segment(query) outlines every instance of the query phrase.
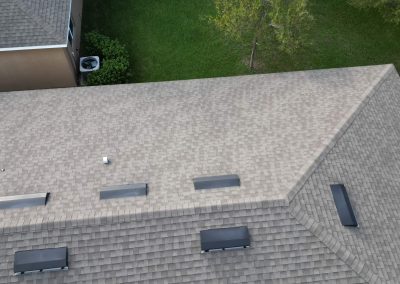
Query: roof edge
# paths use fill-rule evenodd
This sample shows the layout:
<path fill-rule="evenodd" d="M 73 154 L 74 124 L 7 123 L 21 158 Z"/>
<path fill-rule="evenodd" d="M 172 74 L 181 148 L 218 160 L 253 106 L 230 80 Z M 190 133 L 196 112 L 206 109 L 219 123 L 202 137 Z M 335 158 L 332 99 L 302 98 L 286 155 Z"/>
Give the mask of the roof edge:
<path fill-rule="evenodd" d="M 376 64 L 374 65 L 366 65 L 346 67 L 329 68 L 315 69 L 310 69 L 287 71 L 275 72 L 265 73 L 243 74 L 222 76 L 210 77 L 193 78 L 181 79 L 174 79 L 162 81 L 150 81 L 142 82 L 126 83 L 122 83 L 110 85 L 84 86 L 80 86 L 80 88 L 100 88 L 111 87 L 111 88 L 120 86 L 131 85 L 135 85 L 158 84 L 170 84 L 178 81 L 181 82 L 191 81 L 194 82 L 205 80 L 226 79 L 241 78 L 252 77 L 275 76 L 290 74 L 303 73 L 327 71 L 340 70 L 346 70 L 364 68 L 382 66 L 388 66 L 394 64 Z M 68 87 L 71 88 L 76 88 L 74 87 Z"/>
<path fill-rule="evenodd" d="M 371 84 L 363 94 L 362 97 L 364 97 L 360 103 L 352 107 L 342 120 L 339 122 L 335 128 L 335 133 L 332 137 L 328 138 L 323 142 L 321 147 L 315 151 L 317 158 L 309 165 L 304 166 L 303 170 L 299 171 L 304 173 L 289 192 L 287 195 L 288 202 L 290 203 L 296 196 L 301 190 L 306 182 L 318 167 L 328 154 L 334 147 L 340 139 L 347 131 L 361 111 L 364 109 L 370 100 L 376 93 L 377 90 L 382 84 L 388 76 L 394 72 L 397 72 L 393 64 L 387 64 L 385 68 L 381 72 L 377 78 Z"/>
<path fill-rule="evenodd" d="M 67 46 L 67 44 L 61 44 L 57 45 L 49 45 L 33 46 L 15 47 L 4 48 L 0 48 L 0 52 L 15 51 L 25 51 L 30 50 L 47 49 L 66 48 Z"/>

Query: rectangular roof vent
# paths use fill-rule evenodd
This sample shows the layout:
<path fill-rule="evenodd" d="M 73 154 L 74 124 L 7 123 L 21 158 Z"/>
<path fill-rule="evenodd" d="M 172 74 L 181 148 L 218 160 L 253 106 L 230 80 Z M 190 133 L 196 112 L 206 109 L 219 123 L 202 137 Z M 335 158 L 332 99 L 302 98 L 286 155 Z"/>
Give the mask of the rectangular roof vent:
<path fill-rule="evenodd" d="M 17 275 L 27 273 L 36 272 L 40 272 L 53 270 L 68 269 L 68 254 L 67 247 L 63 247 L 61 248 L 39 249 L 33 250 L 19 251 L 15 253 L 14 258 L 14 273 Z"/>
<path fill-rule="evenodd" d="M 140 183 L 136 184 L 130 184 L 122 185 L 110 186 L 103 188 L 100 192 L 100 200 L 105 199 L 122 198 L 126 197 L 143 196 L 148 194 L 148 185 L 145 183 Z"/>
<path fill-rule="evenodd" d="M 6 196 L 0 197 L 0 209 L 22 208 L 25 207 L 41 206 L 45 206 L 46 205 L 49 194 L 50 193 L 36 193 L 34 194 L 29 194 L 10 196 Z"/>
<path fill-rule="evenodd" d="M 216 176 L 202 177 L 194 178 L 193 181 L 195 189 L 196 190 L 227 187 L 240 186 L 240 179 L 238 175 L 234 174 L 232 175 L 226 175 Z"/>
<path fill-rule="evenodd" d="M 351 226 L 355 227 L 358 226 L 349 198 L 345 187 L 343 184 L 332 184 L 334 185 L 330 185 L 333 196 L 334 202 L 336 206 L 340 220 L 343 226 Z"/>
<path fill-rule="evenodd" d="M 212 229 L 204 230 L 200 231 L 201 247 L 201 252 L 207 252 L 215 250 L 222 250 L 238 248 L 246 248 L 250 246 L 250 237 L 249 232 L 247 227 L 242 226 L 240 227 L 222 228 L 216 229 Z"/>

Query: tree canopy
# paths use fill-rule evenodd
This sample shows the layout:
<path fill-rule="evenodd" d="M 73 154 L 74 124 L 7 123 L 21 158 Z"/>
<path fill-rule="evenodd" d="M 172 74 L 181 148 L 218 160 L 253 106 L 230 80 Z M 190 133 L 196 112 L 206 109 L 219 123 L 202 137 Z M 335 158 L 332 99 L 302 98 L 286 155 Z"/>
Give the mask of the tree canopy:
<path fill-rule="evenodd" d="M 297 50 L 308 43 L 308 33 L 313 19 L 307 8 L 307 0 L 214 0 L 217 12 L 215 17 L 211 18 L 212 23 L 229 37 L 243 43 L 252 45 L 252 50 L 250 64 L 251 67 L 256 46 L 259 44 L 274 48 L 276 47 L 290 55 L 294 54 Z"/>

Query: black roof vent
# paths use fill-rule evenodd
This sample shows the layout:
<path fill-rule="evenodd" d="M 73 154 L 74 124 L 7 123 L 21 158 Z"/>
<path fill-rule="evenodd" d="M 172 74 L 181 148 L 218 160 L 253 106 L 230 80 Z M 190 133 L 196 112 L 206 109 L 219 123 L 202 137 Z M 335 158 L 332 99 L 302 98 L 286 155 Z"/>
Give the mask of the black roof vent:
<path fill-rule="evenodd" d="M 0 209 L 22 208 L 23 207 L 44 206 L 46 205 L 49 194 L 50 193 L 37 193 L 33 194 L 26 194 L 22 195 L 8 196 L 0 197 Z"/>
<path fill-rule="evenodd" d="M 238 248 L 246 248 L 250 246 L 250 237 L 249 232 L 247 227 L 243 226 L 241 227 L 222 228 L 216 229 L 212 229 L 204 230 L 200 231 L 201 247 L 201 252 L 208 252 L 214 250 L 222 250 Z"/>
<path fill-rule="evenodd" d="M 202 177 L 194 178 L 193 181 L 195 189 L 196 190 L 206 189 L 227 187 L 240 186 L 240 179 L 238 175 L 234 174 L 232 175 L 212 176 L 206 177 Z"/>
<path fill-rule="evenodd" d="M 40 272 L 54 270 L 61 270 L 59 269 L 68 270 L 68 254 L 67 247 L 63 247 L 61 248 L 39 249 L 33 250 L 19 251 L 15 253 L 14 258 L 14 273 L 18 275 L 21 274 L 35 272 Z"/>
<path fill-rule="evenodd" d="M 339 216 L 341 222 L 343 226 L 351 226 L 355 227 L 358 226 L 349 198 L 345 187 L 343 184 L 334 184 L 330 186 L 332 191 L 333 197 Z"/>
<path fill-rule="evenodd" d="M 100 192 L 100 200 L 105 199 L 122 198 L 126 197 L 143 196 L 148 194 L 148 185 L 145 183 L 140 183 L 136 184 L 131 184 L 121 185 L 111 186 L 103 188 Z"/>

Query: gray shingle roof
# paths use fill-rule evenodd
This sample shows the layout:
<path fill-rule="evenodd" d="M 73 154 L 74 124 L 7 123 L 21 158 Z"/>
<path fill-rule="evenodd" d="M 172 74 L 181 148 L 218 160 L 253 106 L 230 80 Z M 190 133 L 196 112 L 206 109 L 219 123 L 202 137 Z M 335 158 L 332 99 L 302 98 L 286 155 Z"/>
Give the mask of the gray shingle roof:
<path fill-rule="evenodd" d="M 399 190 L 400 186 L 399 171 L 400 167 L 400 133 L 399 129 L 400 121 L 400 79 L 396 71 L 392 69 L 377 87 L 339 138 L 330 148 L 325 157 L 292 199 L 290 204 L 296 215 L 300 215 L 304 223 L 308 222 L 310 229 L 316 231 L 316 235 L 323 235 L 332 239 L 326 244 L 339 250 L 342 257 L 350 266 L 357 261 L 361 276 L 365 278 L 374 276 L 379 278 L 376 283 L 399 283 L 400 275 L 400 212 L 399 208 L 400 200 Z M 353 206 L 359 227 L 355 229 L 348 229 L 341 225 L 328 184 L 337 182 L 344 183 L 346 187 Z"/>
<path fill-rule="evenodd" d="M 184 213 L 159 216 L 143 216 L 131 215 L 112 220 L 105 220 L 98 224 L 67 224 L 39 229 L 10 232 L 0 234 L 0 255 L 2 260 L 0 268 L 0 283 L 80 283 L 188 283 L 290 283 L 330 283 L 335 284 L 366 283 L 340 259 L 322 242 L 291 216 L 284 204 L 276 205 L 265 203 L 263 207 L 258 204 L 256 209 L 244 203 L 241 207 L 225 206 L 216 210 L 206 210 L 196 213 Z M 19 249 L 25 249 L 68 246 L 69 256 L 69 270 L 60 272 L 48 272 L 15 277 L 12 270 L 14 252 Z M 203 229 L 234 226 L 248 225 L 252 240 L 252 247 L 247 249 L 200 254 L 199 231 Z"/>
<path fill-rule="evenodd" d="M 387 66 L 369 67 L 210 79 L 157 83 L 0 93 L 0 166 L 7 169 L 1 173 L 0 195 L 12 195 L 35 192 L 51 192 L 48 206 L 0 212 L 0 216 L 12 216 L 25 219 L 30 218 L 35 211 L 34 218 L 69 218 L 107 212 L 117 207 L 121 210 L 131 210 L 133 206 L 143 211 L 162 210 L 166 208 L 192 208 L 198 206 L 237 203 L 245 199 L 258 200 L 283 199 L 315 160 L 336 133 L 338 128 L 364 99 L 371 82 L 380 78 Z M 145 197 L 99 201 L 99 192 L 103 186 L 145 182 L 149 184 L 149 195 Z M 241 186 L 216 190 L 194 191 L 192 177 L 237 174 L 241 177 Z M 108 167 L 102 163 L 102 156 L 108 156 L 112 162 Z"/>
<path fill-rule="evenodd" d="M 10 48 L 38 46 L 61 45 L 66 45 L 71 0 L 0 0 L 0 48 Z"/>
<path fill-rule="evenodd" d="M 50 191 L 51 197 L 47 206 L 0 211 L 0 258 L 0 283 L 237 283 L 396 283 L 398 276 L 398 195 L 398 149 L 400 119 L 398 115 L 400 80 L 392 65 L 352 68 L 159 83 L 0 93 L 0 168 L 6 168 L 6 172 L 0 172 L 0 195 Z M 16 276 L 12 272 L 14 252 L 18 250 L 68 246 L 70 254 L 70 271 Z M 200 254 L 199 230 L 232 226 L 248 226 L 251 237 L 251 249 L 219 253 Z M 330 193 L 329 183 L 344 182 L 348 188 L 360 228 L 350 229 L 341 227 Z M 149 182 L 149 196 L 100 202 L 98 194 L 103 185 L 126 183 Z M 241 187 L 195 191 L 191 179 L 195 177 L 237 172 L 241 179 Z M 108 155 L 113 163 L 107 166 L 102 164 L 102 155 Z"/>

